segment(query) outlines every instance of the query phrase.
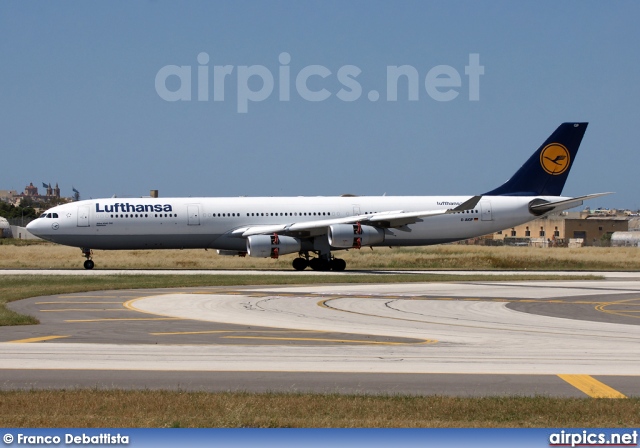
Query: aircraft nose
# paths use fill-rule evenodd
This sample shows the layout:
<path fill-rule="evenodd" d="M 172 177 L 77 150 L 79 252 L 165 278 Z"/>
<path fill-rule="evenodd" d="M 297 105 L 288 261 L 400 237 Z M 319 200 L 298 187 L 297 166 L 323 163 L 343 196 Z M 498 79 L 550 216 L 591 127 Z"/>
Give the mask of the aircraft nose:
<path fill-rule="evenodd" d="M 28 223 L 26 227 L 27 231 L 36 236 L 41 236 L 42 234 L 42 220 L 43 219 L 39 218 L 35 220 Z"/>
<path fill-rule="evenodd" d="M 31 233 L 35 234 L 34 231 L 35 229 L 36 231 L 36 224 L 34 223 L 40 219 L 35 219 L 37 220 L 32 221 L 27 224 L 26 229 Z"/>

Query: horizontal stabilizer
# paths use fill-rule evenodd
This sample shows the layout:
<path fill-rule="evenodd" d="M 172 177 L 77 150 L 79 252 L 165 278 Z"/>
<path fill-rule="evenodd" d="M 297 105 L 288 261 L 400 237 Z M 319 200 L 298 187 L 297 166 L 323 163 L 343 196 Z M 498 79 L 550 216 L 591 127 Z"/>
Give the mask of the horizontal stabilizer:
<path fill-rule="evenodd" d="M 566 210 L 577 206 L 582 205 L 583 201 L 611 194 L 614 194 L 611 192 L 601 193 L 593 194 L 572 198 L 552 202 L 542 201 L 540 202 L 532 201 L 529 206 L 531 212 L 536 215 L 541 215 L 553 211 L 557 211 Z"/>

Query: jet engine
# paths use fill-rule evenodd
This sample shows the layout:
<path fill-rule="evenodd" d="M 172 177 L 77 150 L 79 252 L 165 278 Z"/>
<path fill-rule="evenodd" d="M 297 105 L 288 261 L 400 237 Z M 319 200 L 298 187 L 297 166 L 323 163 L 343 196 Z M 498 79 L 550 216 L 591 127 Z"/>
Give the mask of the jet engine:
<path fill-rule="evenodd" d="M 247 253 L 250 257 L 277 258 L 281 255 L 299 252 L 301 248 L 301 242 L 299 239 L 291 237 L 274 234 L 272 235 L 257 235 L 249 236 L 246 243 Z"/>
<path fill-rule="evenodd" d="M 338 248 L 358 248 L 383 242 L 385 238 L 385 234 L 383 229 L 357 223 L 355 224 L 339 224 L 329 226 L 328 238 L 330 246 Z"/>

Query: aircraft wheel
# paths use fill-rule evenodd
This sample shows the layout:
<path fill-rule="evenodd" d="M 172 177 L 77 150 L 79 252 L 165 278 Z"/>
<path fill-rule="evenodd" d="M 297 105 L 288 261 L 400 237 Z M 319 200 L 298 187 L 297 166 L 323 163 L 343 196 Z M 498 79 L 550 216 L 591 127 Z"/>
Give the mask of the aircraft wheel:
<path fill-rule="evenodd" d="M 312 270 L 319 271 L 326 271 L 330 270 L 331 266 L 329 261 L 321 258 L 314 258 L 309 261 L 309 266 L 310 266 Z"/>
<path fill-rule="evenodd" d="M 334 271 L 344 271 L 346 268 L 346 263 L 343 259 L 335 258 L 334 258 L 331 263 L 331 269 Z"/>
<path fill-rule="evenodd" d="M 295 258 L 292 263 L 293 268 L 298 271 L 300 271 L 305 270 L 308 265 L 308 263 L 306 259 L 299 257 L 300 258 Z"/>
<path fill-rule="evenodd" d="M 94 262 L 91 260 L 86 260 L 84 263 L 84 268 L 88 270 L 90 270 L 94 268 Z"/>

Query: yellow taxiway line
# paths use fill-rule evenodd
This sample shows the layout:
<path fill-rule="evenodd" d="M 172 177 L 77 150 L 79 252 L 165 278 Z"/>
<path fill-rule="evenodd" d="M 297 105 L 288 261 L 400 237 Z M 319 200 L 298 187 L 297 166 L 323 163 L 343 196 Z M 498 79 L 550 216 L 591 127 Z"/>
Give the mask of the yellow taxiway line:
<path fill-rule="evenodd" d="M 56 339 L 69 337 L 70 336 L 56 335 L 51 335 L 53 336 L 49 336 L 37 337 L 25 339 L 10 341 L 7 342 L 11 343 L 26 343 L 39 342 Z"/>
<path fill-rule="evenodd" d="M 559 374 L 558 376 L 565 381 L 591 397 L 596 398 L 627 398 L 625 395 L 597 380 L 589 375 L 581 374 Z"/>
<path fill-rule="evenodd" d="M 335 339 L 323 338 L 294 338 L 278 337 L 256 336 L 223 336 L 224 339 L 243 339 L 266 340 L 289 341 L 325 342 L 342 343 L 355 343 L 360 344 L 383 345 L 406 345 L 429 344 L 438 343 L 434 340 L 425 340 L 417 343 L 397 342 L 374 341 L 360 340 Z"/>

